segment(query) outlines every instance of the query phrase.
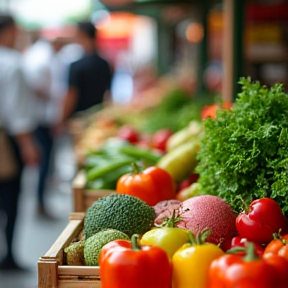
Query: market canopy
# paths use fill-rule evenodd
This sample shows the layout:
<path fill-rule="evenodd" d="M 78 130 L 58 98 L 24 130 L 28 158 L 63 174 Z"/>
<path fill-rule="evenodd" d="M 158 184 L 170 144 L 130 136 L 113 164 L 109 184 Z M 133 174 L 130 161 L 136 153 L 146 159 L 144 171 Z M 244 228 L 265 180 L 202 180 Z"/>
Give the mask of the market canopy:
<path fill-rule="evenodd" d="M 64 23 L 68 23 L 91 15 L 91 0 L 51 0 L 47 1 L 33 0 L 12 0 L 6 1 L 0 0 L 0 10 L 7 10 L 13 14 L 21 25 L 25 28 L 30 29 L 40 28 L 50 26 L 54 26 L 61 25 Z"/>

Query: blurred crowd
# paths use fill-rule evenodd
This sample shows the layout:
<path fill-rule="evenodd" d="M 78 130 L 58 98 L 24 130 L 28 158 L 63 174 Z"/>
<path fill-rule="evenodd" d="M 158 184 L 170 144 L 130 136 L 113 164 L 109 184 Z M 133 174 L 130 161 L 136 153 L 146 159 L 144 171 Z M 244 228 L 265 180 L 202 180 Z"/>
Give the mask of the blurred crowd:
<path fill-rule="evenodd" d="M 43 31 L 35 31 L 29 34 L 30 42 L 23 46 L 23 30 L 21 33 L 12 15 L 0 15 L 0 171 L 0 232 L 4 231 L 6 244 L 0 248 L 6 251 L 0 255 L 5 255 L 4 259 L 0 259 L 0 270 L 17 270 L 21 269 L 15 259 L 13 253 L 13 241 L 23 170 L 26 165 L 32 165 L 38 168 L 39 175 L 35 191 L 38 205 L 35 209 L 40 217 L 53 219 L 53 215 L 49 214 L 46 203 L 47 179 L 50 170 L 52 153 L 55 140 L 67 131 L 67 123 L 75 114 L 103 102 L 109 95 L 112 74 L 109 63 L 98 54 L 95 40 L 97 36 L 95 26 L 89 21 L 80 22 L 70 29 L 68 34 L 43 33 Z"/>

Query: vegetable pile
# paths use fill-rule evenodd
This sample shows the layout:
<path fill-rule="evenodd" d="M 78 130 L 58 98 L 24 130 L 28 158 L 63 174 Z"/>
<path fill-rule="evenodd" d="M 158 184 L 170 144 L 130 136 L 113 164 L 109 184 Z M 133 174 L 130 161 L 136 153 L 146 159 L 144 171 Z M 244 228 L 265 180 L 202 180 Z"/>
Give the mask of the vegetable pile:
<path fill-rule="evenodd" d="M 86 188 L 97 189 L 109 188 L 115 190 L 111 195 L 96 200 L 86 213 L 83 231 L 64 251 L 67 265 L 100 266 L 101 287 L 136 288 L 192 288 L 225 288 L 229 287 L 248 288 L 287 288 L 288 277 L 288 188 L 288 94 L 283 92 L 283 88 L 279 83 L 270 89 L 243 77 L 240 81 L 242 91 L 233 106 L 213 105 L 202 110 L 202 119 L 206 119 L 204 123 L 192 120 L 176 133 L 171 127 L 159 130 L 154 134 L 142 135 L 127 125 L 118 130 L 118 139 L 110 139 L 98 150 L 90 151 L 85 160 L 84 166 L 88 182 Z M 181 106 L 186 100 L 178 95 L 178 100 L 170 97 L 165 109 Z M 161 113 L 156 122 L 160 125 Z"/>
<path fill-rule="evenodd" d="M 288 95 L 283 92 L 283 88 L 280 84 L 276 84 L 270 89 L 257 82 L 252 82 L 250 78 L 242 79 L 238 82 L 242 85 L 242 91 L 231 110 L 217 110 L 216 119 L 207 118 L 204 124 L 205 133 L 202 139 L 200 151 L 198 155 L 200 162 L 196 170 L 201 175 L 198 181 L 202 186 L 202 193 L 216 195 L 226 200 L 236 212 L 240 212 L 243 200 L 248 203 L 255 199 L 265 197 L 274 199 L 280 206 L 284 213 L 288 214 L 288 129 Z"/>
<path fill-rule="evenodd" d="M 75 266 L 100 266 L 101 287 L 138 288 L 171 288 L 171 283 L 173 288 L 225 288 L 229 287 L 250 288 L 287 288 L 288 278 L 288 247 L 287 220 L 276 202 L 269 198 L 263 198 L 252 201 L 247 210 L 236 215 L 225 201 L 217 196 L 205 195 L 196 196 L 175 205 L 175 201 L 163 201 L 152 207 L 136 197 L 122 194 L 114 194 L 97 200 L 87 211 L 84 223 L 84 229 L 79 235 L 77 239 L 64 249 L 66 264 Z M 173 210 L 172 216 L 164 219 L 161 225 L 154 224 L 158 213 L 162 213 L 164 208 L 168 211 Z M 228 229 L 222 225 L 230 219 L 233 225 L 226 225 Z M 194 210 L 200 215 L 196 217 L 191 214 Z M 203 215 L 204 210 L 212 216 Z M 179 226 L 183 222 L 187 224 Z M 221 236 L 216 239 L 215 235 Z"/>

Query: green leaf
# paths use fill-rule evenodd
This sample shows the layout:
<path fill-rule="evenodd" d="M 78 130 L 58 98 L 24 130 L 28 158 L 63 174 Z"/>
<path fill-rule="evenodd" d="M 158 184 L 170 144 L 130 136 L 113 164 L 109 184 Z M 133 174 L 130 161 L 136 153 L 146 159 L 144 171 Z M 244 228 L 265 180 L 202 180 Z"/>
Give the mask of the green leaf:
<path fill-rule="evenodd" d="M 242 203 L 236 197 L 240 195 L 244 201 L 250 201 L 263 197 L 270 197 L 277 201 L 283 211 L 288 213 L 288 99 L 288 95 L 284 92 L 282 84 L 276 84 L 269 89 L 265 86 L 261 86 L 259 82 L 252 82 L 250 78 L 241 78 L 239 82 L 243 87 L 231 110 L 218 110 L 216 120 L 206 119 L 204 125 L 205 132 L 201 143 L 201 147 L 198 157 L 199 163 L 196 170 L 200 175 L 198 182 L 202 185 L 204 193 L 220 196 L 230 203 L 236 213 L 242 210 Z"/>

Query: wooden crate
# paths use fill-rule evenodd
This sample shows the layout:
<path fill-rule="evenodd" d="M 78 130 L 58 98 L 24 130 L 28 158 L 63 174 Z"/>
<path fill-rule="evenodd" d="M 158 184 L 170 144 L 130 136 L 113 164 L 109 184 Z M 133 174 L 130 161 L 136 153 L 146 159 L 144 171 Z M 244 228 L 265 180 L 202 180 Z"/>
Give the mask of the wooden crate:
<path fill-rule="evenodd" d="M 81 230 L 83 229 L 83 225 L 85 213 L 72 213 L 69 218 L 69 223 L 46 254 L 39 259 L 38 264 L 38 288 L 100 288 L 101 285 L 99 273 L 100 269 L 99 266 L 95 267 L 89 266 L 72 266 L 64 265 L 64 249 L 71 243 L 72 239 L 76 238 Z"/>
<path fill-rule="evenodd" d="M 73 202 L 73 206 L 74 212 L 86 212 L 87 209 L 98 199 L 109 195 L 116 192 L 113 190 L 109 190 L 105 189 L 99 190 L 89 190 L 85 189 L 87 181 L 86 178 L 85 172 L 81 169 L 77 174 L 72 183 Z"/>

